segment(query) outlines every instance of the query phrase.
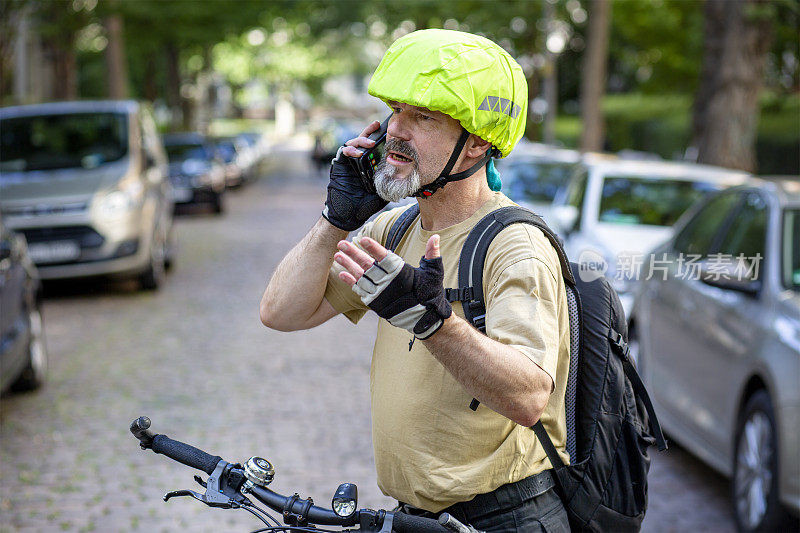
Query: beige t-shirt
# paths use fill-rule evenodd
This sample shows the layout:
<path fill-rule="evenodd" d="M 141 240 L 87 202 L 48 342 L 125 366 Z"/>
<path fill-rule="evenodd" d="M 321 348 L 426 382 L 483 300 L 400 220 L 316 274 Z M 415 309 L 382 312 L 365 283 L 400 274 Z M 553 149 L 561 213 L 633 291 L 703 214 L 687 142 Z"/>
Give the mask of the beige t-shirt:
<path fill-rule="evenodd" d="M 371 367 L 372 428 L 378 484 L 384 494 L 412 505 L 433 512 L 550 468 L 546 454 L 531 430 L 517 424 L 481 404 L 474 413 L 469 407 L 472 397 L 418 340 L 409 351 L 412 334 L 380 319 Z M 487 306 L 486 333 L 490 338 L 517 349 L 553 377 L 555 387 L 541 420 L 566 464 L 570 459 L 565 450 L 566 433 L 564 399 L 569 360 L 569 327 L 565 287 L 557 254 L 541 230 L 527 224 L 514 224 L 500 232 L 489 247 L 484 272 L 484 298 Z M 515 204 L 498 191 L 468 220 L 433 233 L 422 229 L 418 216 L 395 251 L 408 263 L 417 267 L 429 237 L 438 232 L 445 273 L 444 287 L 458 287 L 457 276 L 460 253 L 468 233 L 484 215 L 498 208 Z M 334 262 L 324 297 L 355 324 L 368 310 L 355 293 L 336 276 L 342 269 Z M 391 225 L 407 206 L 383 213 L 359 232 L 384 244 Z M 461 302 L 455 302 L 452 310 L 463 319 Z"/>

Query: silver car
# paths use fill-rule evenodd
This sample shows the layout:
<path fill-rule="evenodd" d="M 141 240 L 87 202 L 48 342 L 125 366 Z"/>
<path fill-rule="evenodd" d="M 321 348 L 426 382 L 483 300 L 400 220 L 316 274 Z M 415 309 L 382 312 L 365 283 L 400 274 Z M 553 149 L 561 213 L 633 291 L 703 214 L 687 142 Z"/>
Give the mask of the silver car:
<path fill-rule="evenodd" d="M 42 279 L 70 278 L 110 274 L 136 277 L 144 288 L 155 290 L 163 280 L 165 270 L 172 258 L 172 205 L 165 153 L 149 111 L 135 101 L 86 101 L 19 106 L 0 109 L 0 209 L 9 228 L 23 234 L 27 240 L 30 254 Z"/>
<path fill-rule="evenodd" d="M 559 194 L 550 208 L 541 209 L 542 217 L 563 237 L 566 254 L 583 268 L 602 272 L 608 277 L 619 294 L 626 316 L 630 316 L 635 284 L 632 280 L 641 266 L 648 251 L 671 237 L 674 223 L 693 203 L 714 192 L 746 181 L 749 174 L 716 167 L 686 163 L 643 160 L 626 160 L 601 154 L 584 154 L 563 195 Z"/>
<path fill-rule="evenodd" d="M 569 181 L 581 159 L 581 152 L 543 144 L 521 141 L 508 157 L 498 160 L 496 164 L 502 180 L 502 190 L 510 199 L 538 214 L 549 213 L 552 204 L 564 195 Z"/>
<path fill-rule="evenodd" d="M 732 480 L 732 495 L 736 521 L 741 530 L 776 531 L 785 529 L 782 504 L 797 513 L 800 509 L 800 314 L 800 179 L 769 182 L 754 179 L 754 184 L 729 189 L 695 206 L 677 223 L 675 236 L 652 252 L 654 268 L 641 274 L 651 278 L 639 284 L 631 320 L 631 335 L 638 357 L 640 372 L 647 386 L 664 430 L 688 450 Z M 797 530 L 797 521 L 789 529 Z"/>

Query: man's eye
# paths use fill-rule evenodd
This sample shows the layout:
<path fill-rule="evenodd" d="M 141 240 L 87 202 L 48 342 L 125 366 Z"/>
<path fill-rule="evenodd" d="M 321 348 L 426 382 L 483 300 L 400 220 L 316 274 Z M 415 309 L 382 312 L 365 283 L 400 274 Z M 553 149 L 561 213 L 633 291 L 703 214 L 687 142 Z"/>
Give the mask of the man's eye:
<path fill-rule="evenodd" d="M 422 121 L 426 121 L 434 119 L 433 118 L 433 117 L 426 115 L 420 114 L 419 116 Z"/>

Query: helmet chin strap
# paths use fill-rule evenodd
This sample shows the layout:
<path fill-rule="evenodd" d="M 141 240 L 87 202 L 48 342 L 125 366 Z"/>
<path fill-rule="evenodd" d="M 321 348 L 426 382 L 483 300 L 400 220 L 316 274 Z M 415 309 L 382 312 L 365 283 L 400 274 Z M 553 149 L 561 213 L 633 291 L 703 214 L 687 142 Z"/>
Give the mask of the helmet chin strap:
<path fill-rule="evenodd" d="M 481 167 L 486 165 L 495 152 L 495 148 L 491 147 L 477 163 L 468 169 L 456 174 L 450 175 L 449 174 L 461 153 L 470 134 L 467 130 L 462 127 L 462 132 L 448 161 L 441 173 L 433 182 L 427 185 L 423 186 L 410 196 L 417 197 L 430 197 L 433 193 L 442 188 L 449 182 L 462 180 L 469 177 L 479 170 Z"/>

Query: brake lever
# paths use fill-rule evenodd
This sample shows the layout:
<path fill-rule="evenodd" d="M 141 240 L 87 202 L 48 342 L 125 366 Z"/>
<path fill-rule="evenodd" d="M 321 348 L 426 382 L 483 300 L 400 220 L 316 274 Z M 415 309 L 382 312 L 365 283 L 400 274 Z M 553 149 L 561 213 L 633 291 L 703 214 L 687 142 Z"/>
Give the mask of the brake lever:
<path fill-rule="evenodd" d="M 219 493 L 207 493 L 203 495 L 191 490 L 179 490 L 177 491 L 171 491 L 164 495 L 163 499 L 165 502 L 174 497 L 191 497 L 211 507 L 227 509 L 239 507 L 239 503 Z"/>
<path fill-rule="evenodd" d="M 223 479 L 226 467 L 230 466 L 227 462 L 221 461 L 205 483 L 199 476 L 195 476 L 195 480 L 207 490 L 203 495 L 191 490 L 182 490 L 169 492 L 163 498 L 165 502 L 174 497 L 178 497 L 189 496 L 211 507 L 228 509 L 240 507 L 242 503 L 246 502 L 248 498 L 238 494 L 234 497 L 225 494 L 220 484 Z"/>

